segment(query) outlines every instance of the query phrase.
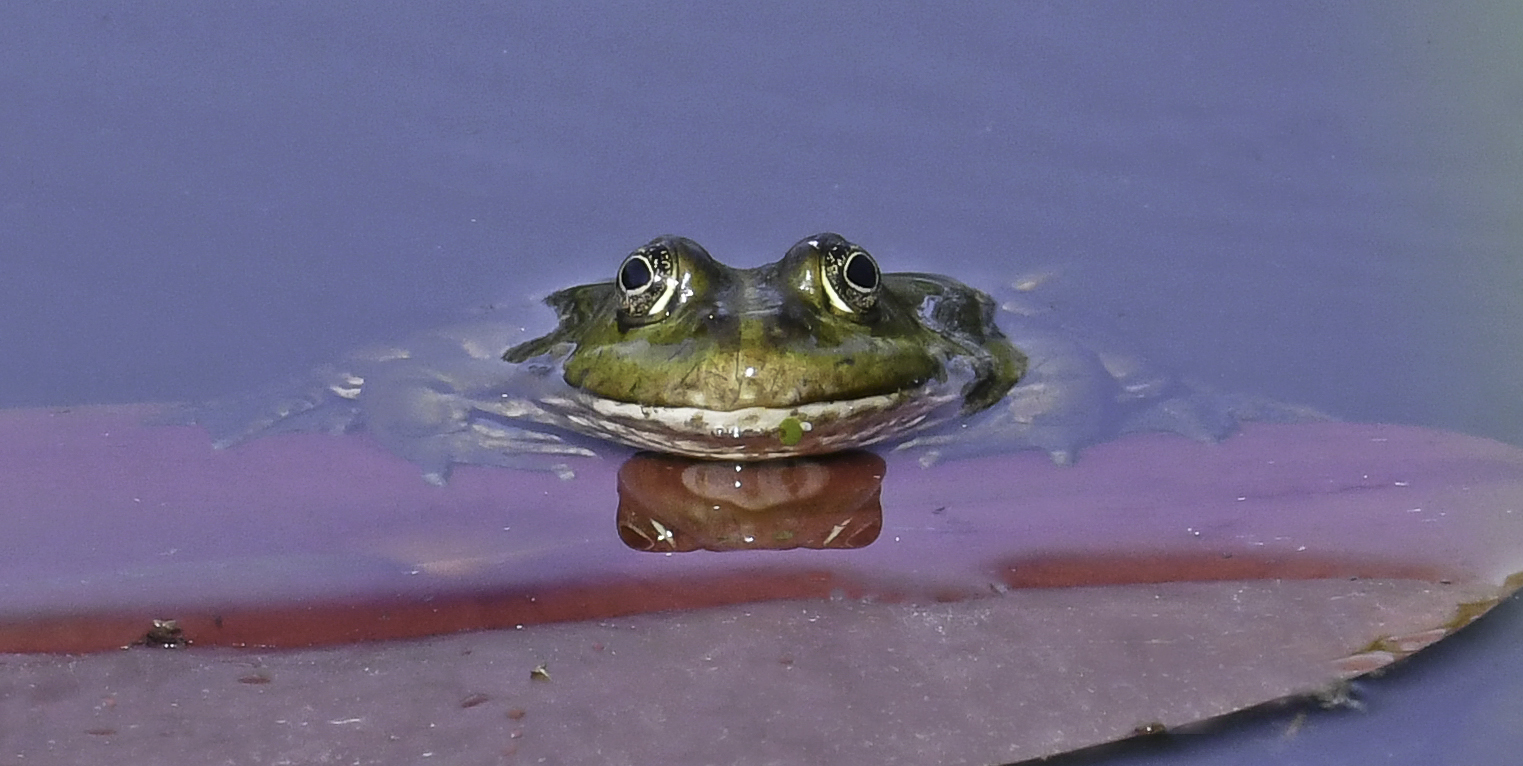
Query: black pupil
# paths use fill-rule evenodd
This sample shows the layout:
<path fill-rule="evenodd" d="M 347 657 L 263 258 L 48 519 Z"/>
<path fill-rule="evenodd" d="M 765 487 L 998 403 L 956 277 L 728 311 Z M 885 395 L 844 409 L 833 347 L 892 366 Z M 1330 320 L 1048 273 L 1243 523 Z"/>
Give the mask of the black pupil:
<path fill-rule="evenodd" d="M 844 271 L 844 276 L 850 284 L 861 290 L 871 290 L 876 288 L 878 280 L 878 272 L 868 257 L 860 254 L 852 254 L 847 260 Z"/>
<path fill-rule="evenodd" d="M 633 292 L 644 288 L 650 284 L 653 276 L 648 262 L 643 258 L 628 258 L 620 270 L 619 279 L 621 288 L 627 292 Z"/>

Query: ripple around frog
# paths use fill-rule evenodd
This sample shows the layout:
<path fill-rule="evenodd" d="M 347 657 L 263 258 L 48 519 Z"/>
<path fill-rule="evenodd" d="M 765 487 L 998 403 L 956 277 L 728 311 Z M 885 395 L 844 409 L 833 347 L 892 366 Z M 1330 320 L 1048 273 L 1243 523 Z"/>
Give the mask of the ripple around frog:
<path fill-rule="evenodd" d="M 548 470 L 570 479 L 581 459 L 628 454 L 630 449 L 610 443 L 719 458 L 754 459 L 825 452 L 870 445 L 913 454 L 924 467 L 943 461 L 1027 449 L 1042 449 L 1061 465 L 1073 461 L 1081 449 L 1127 433 L 1164 430 L 1207 442 L 1225 438 L 1244 420 L 1287 422 L 1326 419 L 1320 412 L 1256 396 L 1223 393 L 1164 371 L 1136 356 L 1087 340 L 1052 314 L 1031 310 L 1030 285 L 998 311 L 997 326 L 1027 358 L 1027 369 L 1007 395 L 983 411 L 970 414 L 960 405 L 981 374 L 954 354 L 941 359 L 946 377 L 889 395 L 784 408 L 750 408 L 731 413 L 617 402 L 569 386 L 564 379 L 577 343 L 555 340 L 556 332 L 529 342 L 520 310 L 494 310 L 465 323 L 413 334 L 399 343 L 367 346 L 300 376 L 259 389 L 180 410 L 169 422 L 202 424 L 220 449 L 266 435 L 287 432 L 364 433 L 419 466 L 429 482 L 444 483 L 454 465 L 469 464 Z M 993 317 L 993 301 L 982 293 L 933 275 L 884 275 L 884 282 L 925 290 L 919 320 L 941 330 L 980 310 Z M 502 360 L 505 351 L 537 343 L 544 348 L 516 363 Z M 546 300 L 562 311 L 561 334 L 567 330 L 566 290 Z M 697 441 L 679 431 L 695 423 L 711 433 Z M 738 272 L 750 278 L 776 265 Z M 970 307 L 968 297 L 987 306 Z"/>

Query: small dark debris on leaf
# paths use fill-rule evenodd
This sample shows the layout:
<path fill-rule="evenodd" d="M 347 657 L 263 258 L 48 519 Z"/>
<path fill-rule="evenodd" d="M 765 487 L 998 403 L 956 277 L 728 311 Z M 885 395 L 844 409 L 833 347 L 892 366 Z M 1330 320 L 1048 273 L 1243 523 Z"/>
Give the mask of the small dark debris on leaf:
<path fill-rule="evenodd" d="M 485 703 L 490 701 L 491 697 L 484 693 L 478 692 L 474 692 L 467 695 L 460 700 L 459 705 L 462 708 L 471 708 Z"/>
<path fill-rule="evenodd" d="M 506 714 L 509 719 L 514 720 L 520 720 L 524 718 L 527 712 L 522 708 L 513 708 L 508 710 Z"/>
<path fill-rule="evenodd" d="M 1141 737 L 1150 737 L 1164 735 L 1168 733 L 1167 726 L 1161 722 L 1155 721 L 1140 724 L 1133 729 L 1133 735 Z"/>
<path fill-rule="evenodd" d="M 117 730 L 113 728 L 93 728 L 88 730 L 84 733 L 95 736 L 108 736 L 118 734 Z"/>
<path fill-rule="evenodd" d="M 190 645 L 191 641 L 184 633 L 183 629 L 179 626 L 177 620 L 171 619 L 163 620 L 154 618 L 151 628 L 133 645 L 138 645 L 165 648 L 180 648 Z"/>
<path fill-rule="evenodd" d="M 264 668 L 259 668 L 252 673 L 241 676 L 236 680 L 240 683 L 247 684 L 267 684 L 272 682 L 272 678 L 268 672 Z"/>

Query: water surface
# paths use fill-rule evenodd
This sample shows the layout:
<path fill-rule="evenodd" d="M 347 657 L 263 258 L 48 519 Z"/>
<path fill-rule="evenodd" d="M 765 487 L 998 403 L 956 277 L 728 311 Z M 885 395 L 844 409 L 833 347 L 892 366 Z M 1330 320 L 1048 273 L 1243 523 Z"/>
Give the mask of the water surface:
<path fill-rule="evenodd" d="M 866 245 L 889 270 L 935 269 L 994 291 L 1017 275 L 1053 272 L 1050 303 L 1082 326 L 1102 326 L 1209 384 L 1309 404 L 1353 420 L 1426 425 L 1523 444 L 1523 408 L 1518 405 L 1519 202 L 1523 200 L 1523 65 L 1517 48 L 1523 17 L 1505 2 L 1439 10 L 1419 3 L 1288 5 L 993 3 L 934 10 L 775 4 L 748 9 L 584 3 L 547 13 L 468 3 L 438 6 L 279 4 L 252 9 L 83 2 L 6 7 L 0 26 L 0 347 L 7 359 L 0 404 L 14 406 L 170 401 L 209 396 L 281 375 L 488 302 L 519 300 L 571 282 L 606 277 L 627 250 L 661 232 L 689 235 L 737 266 L 771 261 L 800 236 L 829 228 Z M 1483 644 L 1447 672 L 1490 677 L 1489 700 L 1518 698 L 1495 668 L 1523 664 L 1508 647 Z M 1415 731 L 1380 698 L 1346 740 L 1382 753 L 1382 730 Z M 1445 742 L 1456 715 L 1432 709 L 1415 730 Z"/>

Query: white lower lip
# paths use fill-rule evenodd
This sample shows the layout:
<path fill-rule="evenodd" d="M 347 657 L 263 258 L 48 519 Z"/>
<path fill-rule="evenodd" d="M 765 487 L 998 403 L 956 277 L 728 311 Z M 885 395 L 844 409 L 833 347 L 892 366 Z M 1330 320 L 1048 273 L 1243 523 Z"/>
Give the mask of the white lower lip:
<path fill-rule="evenodd" d="M 955 415 L 962 402 L 956 386 L 935 383 L 907 392 L 840 401 L 813 403 L 784 408 L 749 407 L 727 412 L 690 407 L 649 406 L 611 400 L 576 391 L 541 399 L 539 403 L 550 419 L 563 427 L 641 448 L 713 459 L 754 460 L 838 451 L 875 444 L 929 427 Z M 791 419 L 805 427 L 803 437 L 794 445 L 784 444 L 780 437 L 784 422 Z"/>

